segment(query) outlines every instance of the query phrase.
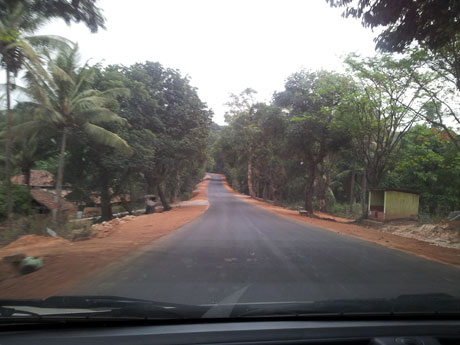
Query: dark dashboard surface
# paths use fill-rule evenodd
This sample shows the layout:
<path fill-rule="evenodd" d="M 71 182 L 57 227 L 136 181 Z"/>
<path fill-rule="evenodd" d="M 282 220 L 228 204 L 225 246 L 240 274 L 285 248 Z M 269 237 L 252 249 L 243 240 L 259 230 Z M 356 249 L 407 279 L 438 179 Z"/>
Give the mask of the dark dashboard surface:
<path fill-rule="evenodd" d="M 456 320 L 422 321 L 412 321 L 408 320 L 398 321 L 267 321 L 245 322 L 218 322 L 186 324 L 134 326 L 113 326 L 93 327 L 33 329 L 21 329 L 4 331 L 0 333 L 0 344 L 36 345 L 71 344 L 108 344 L 112 345 L 125 344 L 273 344 L 367 344 L 432 345 L 436 344 L 447 345 L 460 344 L 460 321 Z"/>

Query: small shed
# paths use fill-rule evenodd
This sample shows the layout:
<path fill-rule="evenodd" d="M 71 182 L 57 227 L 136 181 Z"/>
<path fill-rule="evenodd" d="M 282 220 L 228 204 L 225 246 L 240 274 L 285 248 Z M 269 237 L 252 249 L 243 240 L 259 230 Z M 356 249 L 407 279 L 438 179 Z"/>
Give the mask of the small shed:
<path fill-rule="evenodd" d="M 381 220 L 406 219 L 415 219 L 418 217 L 419 201 L 419 194 L 415 192 L 406 190 L 396 189 L 374 189 L 369 191 L 369 197 L 368 212 L 369 218 Z"/>

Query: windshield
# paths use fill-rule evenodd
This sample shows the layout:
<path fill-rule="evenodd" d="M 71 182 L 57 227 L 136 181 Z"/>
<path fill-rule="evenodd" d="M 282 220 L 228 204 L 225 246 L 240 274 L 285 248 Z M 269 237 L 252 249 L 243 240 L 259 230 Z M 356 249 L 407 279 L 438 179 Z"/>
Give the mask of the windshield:
<path fill-rule="evenodd" d="M 410 315 L 460 315 L 460 94 L 458 9 L 445 4 L 435 10 L 420 0 L 397 6 L 389 0 L 327 1 L 236 0 L 78 1 L 0 0 L 0 320 L 55 318 L 176 319 L 270 317 Z"/>

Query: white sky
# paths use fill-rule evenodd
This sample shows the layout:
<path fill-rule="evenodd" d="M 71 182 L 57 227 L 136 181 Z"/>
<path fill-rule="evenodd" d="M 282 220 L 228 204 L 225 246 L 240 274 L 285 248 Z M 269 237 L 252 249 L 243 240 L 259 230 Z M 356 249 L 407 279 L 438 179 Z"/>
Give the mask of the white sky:
<path fill-rule="evenodd" d="M 42 29 L 39 33 L 59 35 L 79 43 L 83 60 L 91 59 L 91 63 L 102 62 L 106 64 L 118 63 L 127 65 L 148 60 L 160 62 L 164 66 L 178 69 L 185 75 L 189 75 L 192 85 L 198 88 L 199 97 L 215 112 L 214 121 L 224 125 L 225 104 L 230 93 L 238 93 L 249 86 L 258 92 L 258 100 L 269 101 L 274 91 L 283 89 L 285 79 L 292 73 L 304 68 L 341 70 L 341 56 L 352 51 L 371 56 L 374 52 L 373 32 L 369 29 L 363 28 L 358 20 L 341 18 L 341 9 L 331 9 L 325 0 L 105 0 L 100 0 L 99 5 L 105 12 L 107 30 L 92 35 L 84 25 L 66 25 L 61 21 L 51 23 Z"/>

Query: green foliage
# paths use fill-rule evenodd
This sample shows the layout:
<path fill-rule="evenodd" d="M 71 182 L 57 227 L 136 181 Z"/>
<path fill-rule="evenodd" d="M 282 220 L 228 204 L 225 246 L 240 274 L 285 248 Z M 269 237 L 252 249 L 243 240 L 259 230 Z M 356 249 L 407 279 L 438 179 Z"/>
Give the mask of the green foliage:
<path fill-rule="evenodd" d="M 12 184 L 13 213 L 20 215 L 29 215 L 32 210 L 32 199 L 27 189 L 23 187 L 16 184 Z M 0 188 L 0 220 L 5 220 L 7 216 L 6 190 L 6 185 L 2 185 Z"/>
<path fill-rule="evenodd" d="M 458 152 L 456 145 L 459 135 L 442 122 L 431 121 L 433 128 L 412 125 L 431 116 L 438 120 L 446 116 L 439 112 L 436 100 L 427 90 L 427 84 L 434 75 L 417 70 L 422 61 L 409 56 L 396 58 L 388 55 L 365 59 L 351 54 L 346 60 L 349 70 L 347 76 L 324 71 L 302 71 L 289 76 L 283 91 L 276 93 L 272 104 L 257 104 L 253 100 L 254 91 L 249 89 L 237 96 L 231 95 L 230 109 L 226 118 L 228 125 L 219 129 L 217 140 L 213 139 L 213 159 L 219 172 L 223 172 L 232 187 L 241 192 L 249 193 L 252 185 L 254 196 L 294 205 L 303 199 L 305 209 L 328 211 L 341 216 L 358 216 L 357 201 L 361 201 L 362 212 L 366 212 L 366 190 L 370 187 L 384 187 L 412 189 L 421 193 L 422 212 L 442 214 L 459 207 Z M 428 139 L 420 142 L 419 138 L 423 131 Z M 437 84 L 438 90 L 442 90 L 442 84 Z"/>
<path fill-rule="evenodd" d="M 458 209 L 460 205 L 460 154 L 452 143 L 444 130 L 433 127 L 431 128 L 420 124 L 410 131 L 401 144 L 400 154 L 393 170 L 387 174 L 382 186 L 397 188 L 405 187 L 420 192 L 422 212 L 444 216 L 449 212 Z"/>
<path fill-rule="evenodd" d="M 402 140 L 418 118 L 418 113 L 425 103 L 419 101 L 422 93 L 420 85 L 415 82 L 415 77 L 405 70 L 410 64 L 406 58 L 396 59 L 388 55 L 372 58 L 362 59 L 352 54 L 346 58 L 345 62 L 349 66 L 351 74 L 355 79 L 355 85 L 353 89 L 344 100 L 342 107 L 349 126 L 350 132 L 354 139 L 354 146 L 358 151 L 363 162 L 367 180 L 371 188 L 377 187 L 385 173 L 389 168 Z"/>
<path fill-rule="evenodd" d="M 250 88 L 229 98 L 225 127 L 211 123 L 212 113 L 200 99 L 189 79 L 177 70 L 149 61 L 128 66 L 80 65 L 77 46 L 62 38 L 29 35 L 51 18 L 61 18 L 68 22 L 84 22 L 93 32 L 104 26 L 104 19 L 94 0 L 66 1 L 17 0 L 0 2 L 0 63 L 13 74 L 25 67 L 26 88 L 17 87 L 27 101 L 16 104 L 11 113 L 13 121 L 0 119 L 0 140 L 10 143 L 11 153 L 0 152 L 0 162 L 12 164 L 15 172 L 26 173 L 35 167 L 56 173 L 58 192 L 64 183 L 72 184 L 71 199 L 77 202 L 93 203 L 92 196 L 101 198 L 103 220 L 112 217 L 111 199 L 119 196 L 122 205 L 116 207 L 130 210 L 141 205 L 145 194 L 158 194 L 166 210 L 170 203 L 190 195 L 207 170 L 224 173 L 232 187 L 253 196 L 291 205 L 302 203 L 308 211 L 319 209 L 341 215 L 357 215 L 357 200 L 364 205 L 367 187 L 409 188 L 420 192 L 423 212 L 443 214 L 460 206 L 460 137 L 452 125 L 460 124 L 457 107 L 460 85 L 460 47 L 458 18 L 459 6 L 422 0 L 395 6 L 394 1 L 384 0 L 362 1 L 328 0 L 333 6 L 346 6 L 346 15 L 362 17 L 366 25 L 387 27 L 376 42 L 381 50 L 399 51 L 415 40 L 421 45 L 398 57 L 385 54 L 365 59 L 352 54 L 344 60 L 349 70 L 344 74 L 326 71 L 300 71 L 288 77 L 282 91 L 275 93 L 271 103 L 255 102 L 256 92 Z M 30 196 L 15 185 L 15 212 L 22 215 L 30 213 Z M 24 233 L 36 231 L 25 221 L 20 227 Z M 2 218 L 6 202 L 0 200 Z M 418 121 L 429 124 L 413 127 Z"/>
<path fill-rule="evenodd" d="M 431 49 L 437 49 L 449 43 L 452 37 L 460 33 L 460 5 L 457 1 L 433 0 L 402 1 L 398 0 L 326 0 L 333 6 L 345 6 L 344 16 L 349 17 L 361 18 L 364 26 L 373 28 L 382 26 L 384 29 L 376 40 L 378 48 L 384 51 L 401 52 L 414 41 L 426 45 Z"/>

